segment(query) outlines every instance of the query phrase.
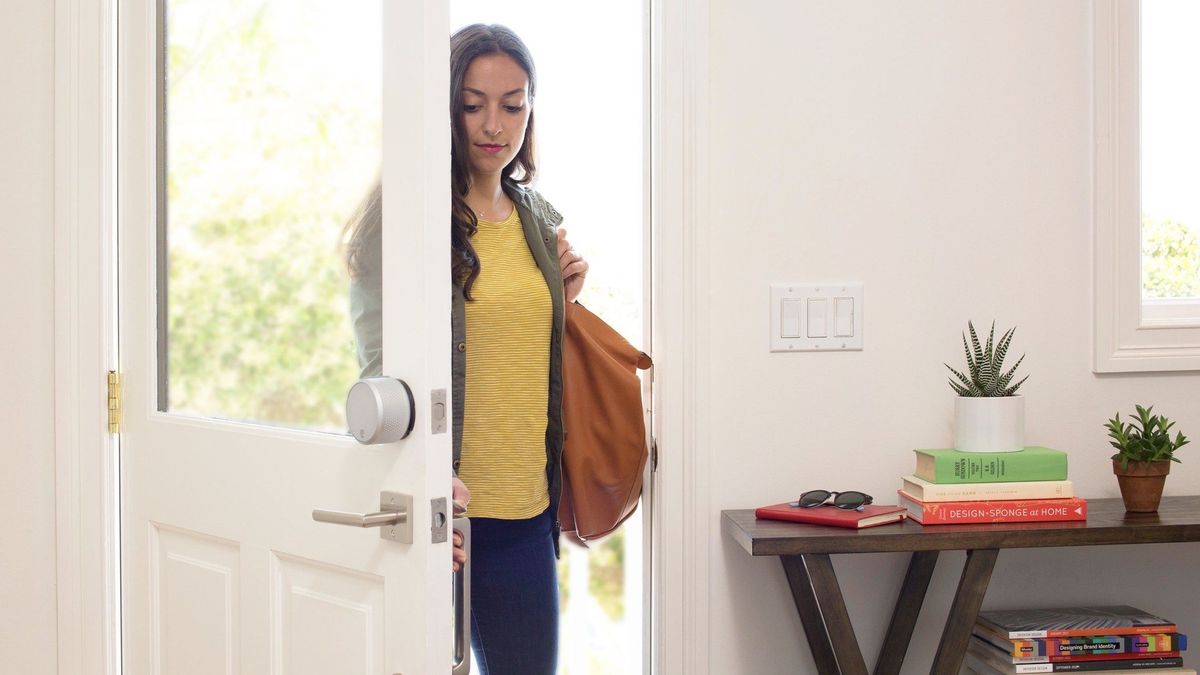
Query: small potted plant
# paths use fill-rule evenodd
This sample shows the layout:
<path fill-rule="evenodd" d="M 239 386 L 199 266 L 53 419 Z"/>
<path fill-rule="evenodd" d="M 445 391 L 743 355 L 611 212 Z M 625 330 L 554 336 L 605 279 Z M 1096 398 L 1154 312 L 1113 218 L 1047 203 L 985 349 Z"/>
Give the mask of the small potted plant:
<path fill-rule="evenodd" d="M 1112 456 L 1113 471 L 1116 475 L 1127 512 L 1153 512 L 1157 511 L 1166 477 L 1169 473 L 1172 461 L 1181 462 L 1173 453 L 1190 441 L 1179 431 L 1173 440 L 1169 433 L 1175 423 L 1164 416 L 1152 414 L 1153 406 L 1146 408 L 1136 404 L 1136 418 L 1127 423 L 1122 422 L 1119 413 L 1105 423 L 1113 447 L 1119 451 Z"/>
<path fill-rule="evenodd" d="M 1004 361 L 1016 327 L 1005 332 L 998 341 L 994 341 L 995 325 L 994 321 L 985 346 L 981 345 L 974 326 L 969 320 L 970 345 L 964 332 L 963 343 L 967 364 L 965 373 L 944 364 L 954 376 L 948 382 L 956 394 L 954 444 L 955 449 L 965 452 L 1016 452 L 1024 449 L 1025 414 L 1024 397 L 1016 393 L 1029 375 L 1014 383 L 1012 382 L 1017 369 L 1023 361 L 1024 355 L 1008 370 L 1004 370 Z"/>

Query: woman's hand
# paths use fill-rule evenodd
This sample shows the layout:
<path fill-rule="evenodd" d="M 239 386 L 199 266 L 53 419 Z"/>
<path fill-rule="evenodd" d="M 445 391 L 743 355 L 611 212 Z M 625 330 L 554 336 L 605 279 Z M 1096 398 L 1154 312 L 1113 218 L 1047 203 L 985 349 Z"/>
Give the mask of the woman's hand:
<path fill-rule="evenodd" d="M 456 476 L 452 479 L 452 492 L 453 510 L 456 515 L 465 511 L 470 500 L 470 492 L 466 485 Z M 453 535 L 452 570 L 457 573 L 467 561 L 467 553 L 463 547 L 464 541 L 460 531 L 454 529 Z"/>
<path fill-rule="evenodd" d="M 452 555 L 453 562 L 452 567 L 453 572 L 458 573 L 467 560 L 467 554 L 463 546 L 463 538 L 461 532 L 456 529 L 453 532 L 453 543 L 454 547 Z"/>
<path fill-rule="evenodd" d="M 564 284 L 565 302 L 573 302 L 581 292 L 590 265 L 571 247 L 567 239 L 567 228 L 559 227 L 557 231 L 558 235 L 558 253 L 562 279 Z"/>

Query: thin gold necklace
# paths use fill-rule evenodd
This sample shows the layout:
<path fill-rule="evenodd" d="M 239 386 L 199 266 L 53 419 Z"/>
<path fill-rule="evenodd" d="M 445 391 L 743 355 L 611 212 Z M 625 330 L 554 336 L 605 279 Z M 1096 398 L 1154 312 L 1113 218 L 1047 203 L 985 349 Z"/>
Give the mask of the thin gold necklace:
<path fill-rule="evenodd" d="M 485 214 L 496 209 L 498 204 L 502 203 L 504 201 L 504 197 L 505 196 L 501 195 L 500 200 L 494 203 L 486 209 L 476 211 L 478 218 L 490 222 L 499 222 L 497 221 L 493 221 L 486 218 Z"/>

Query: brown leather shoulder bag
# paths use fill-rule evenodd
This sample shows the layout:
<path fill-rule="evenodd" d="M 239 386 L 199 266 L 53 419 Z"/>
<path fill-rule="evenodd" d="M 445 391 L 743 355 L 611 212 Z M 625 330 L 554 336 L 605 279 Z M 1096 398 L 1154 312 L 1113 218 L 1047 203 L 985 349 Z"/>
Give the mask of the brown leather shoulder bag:
<path fill-rule="evenodd" d="M 615 330 L 594 314 L 578 303 L 567 303 L 563 353 L 563 421 L 566 434 L 562 457 L 563 490 L 558 513 L 563 533 L 568 539 L 586 546 L 587 542 L 611 533 L 634 512 L 641 495 L 643 473 L 648 455 L 638 369 L 649 369 L 652 364 L 650 357 L 634 347 Z"/>

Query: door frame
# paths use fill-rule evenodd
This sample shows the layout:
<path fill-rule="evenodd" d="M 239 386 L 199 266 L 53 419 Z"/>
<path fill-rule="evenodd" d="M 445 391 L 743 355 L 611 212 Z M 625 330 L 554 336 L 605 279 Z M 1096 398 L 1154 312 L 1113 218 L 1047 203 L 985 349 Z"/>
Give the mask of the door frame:
<path fill-rule="evenodd" d="M 55 0 L 54 248 L 54 449 L 56 464 L 57 637 L 58 673 L 120 674 L 119 510 L 117 437 L 108 433 L 106 373 L 118 369 L 116 354 L 116 134 L 116 0 Z M 654 430 L 659 456 L 649 517 L 653 533 L 671 532 L 676 545 L 663 546 L 660 534 L 651 544 L 650 673 L 708 673 L 709 558 L 717 520 L 711 516 L 708 369 L 710 351 L 708 297 L 709 262 L 708 161 L 708 4 L 677 0 L 648 0 L 650 59 L 650 110 L 651 318 L 655 340 Z"/>
<path fill-rule="evenodd" d="M 115 487 L 118 469 L 116 437 L 108 433 L 107 371 L 116 370 L 115 163 L 116 115 L 115 0 L 55 0 L 54 207 L 54 446 L 56 469 L 57 639 L 58 673 L 120 673 L 119 512 Z"/>
<path fill-rule="evenodd" d="M 710 331 L 708 303 L 709 215 L 708 103 L 709 3 L 686 0 L 650 0 L 651 121 L 652 329 L 654 340 L 654 404 L 658 462 L 652 494 L 651 673 L 708 675 L 709 561 L 718 518 L 710 506 L 710 439 L 708 418 Z"/>

